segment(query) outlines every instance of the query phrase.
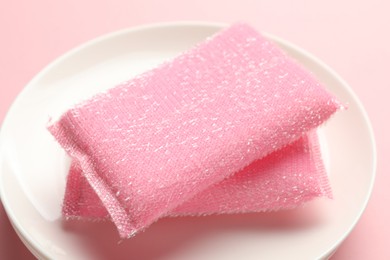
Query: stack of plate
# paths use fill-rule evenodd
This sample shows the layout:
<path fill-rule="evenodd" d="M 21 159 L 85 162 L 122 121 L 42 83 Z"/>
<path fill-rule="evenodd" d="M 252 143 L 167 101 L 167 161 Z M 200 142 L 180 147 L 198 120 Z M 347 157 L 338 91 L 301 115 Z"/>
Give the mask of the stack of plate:
<path fill-rule="evenodd" d="M 120 243 L 114 226 L 109 222 L 65 221 L 61 219 L 61 206 L 69 163 L 69 159 L 45 128 L 50 117 L 60 114 L 68 107 L 98 91 L 105 89 L 153 67 L 165 59 L 172 57 L 185 50 L 221 29 L 224 25 L 200 23 L 177 23 L 141 27 L 118 32 L 99 38 L 79 47 L 56 60 L 33 79 L 15 101 L 3 123 L 0 135 L 0 188 L 2 201 L 16 232 L 36 257 L 51 259 L 293 259 L 316 259 L 329 257 L 354 227 L 366 206 L 374 182 L 376 159 L 373 135 L 369 121 L 359 101 L 349 87 L 328 67 L 306 52 L 284 41 L 272 36 L 267 36 L 314 73 L 341 100 L 348 104 L 348 110 L 338 114 L 321 128 L 322 149 L 326 159 L 334 195 L 334 200 L 318 199 L 301 208 L 287 212 L 200 217 L 171 218 L 163 219 L 135 237 Z"/>

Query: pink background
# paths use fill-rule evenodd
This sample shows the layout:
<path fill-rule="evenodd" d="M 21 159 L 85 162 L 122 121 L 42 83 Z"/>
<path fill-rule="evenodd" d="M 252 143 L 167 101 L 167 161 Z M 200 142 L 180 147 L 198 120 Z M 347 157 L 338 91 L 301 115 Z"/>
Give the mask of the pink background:
<path fill-rule="evenodd" d="M 389 202 L 390 198 L 390 164 L 386 162 L 385 154 L 390 154 L 390 124 L 385 120 L 389 118 L 384 108 L 390 93 L 389 87 L 390 33 L 390 2 L 385 0 L 311 1 L 307 0 L 289 1 L 276 0 L 272 1 L 239 0 L 229 1 L 195 0 L 191 1 L 175 0 L 154 1 L 150 0 L 138 1 L 112 0 L 108 1 L 74 0 L 63 1 L 39 0 L 34 1 L 24 0 L 7 1 L 2 0 L 0 10 L 0 122 L 2 121 L 8 108 L 16 96 L 34 75 L 59 55 L 86 41 L 108 32 L 141 24 L 166 21 L 193 20 L 225 22 L 246 21 L 259 29 L 284 38 L 304 48 L 327 63 L 345 79 L 359 96 L 371 119 L 376 137 L 378 154 L 378 165 L 376 183 L 368 207 L 355 229 L 338 250 L 332 259 L 390 259 L 390 226 L 387 222 L 390 218 Z M 34 259 L 18 239 L 11 227 L 2 206 L 0 204 L 0 259 Z"/>

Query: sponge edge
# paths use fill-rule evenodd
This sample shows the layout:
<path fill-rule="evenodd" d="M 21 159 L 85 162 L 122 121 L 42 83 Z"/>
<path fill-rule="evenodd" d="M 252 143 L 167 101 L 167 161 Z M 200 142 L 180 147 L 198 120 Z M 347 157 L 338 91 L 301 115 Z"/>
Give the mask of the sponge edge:
<path fill-rule="evenodd" d="M 97 195 L 110 217 L 115 223 L 122 237 L 129 237 L 141 230 L 206 189 L 224 180 L 256 161 L 294 142 L 324 122 L 340 108 L 340 104 L 313 76 L 285 54 L 274 44 L 264 38 L 248 25 L 236 24 L 224 30 L 188 51 L 154 69 L 94 97 L 69 110 L 48 129 L 73 159 L 75 168 L 79 168 L 82 175 Z M 73 189 L 70 180 L 67 191 Z"/>
<path fill-rule="evenodd" d="M 255 212 L 262 212 L 291 209 L 300 206 L 304 203 L 317 197 L 325 197 L 332 198 L 332 194 L 320 151 L 317 133 L 313 131 L 296 141 L 279 150 L 274 152 L 262 159 L 254 162 L 240 171 L 222 181 L 211 186 L 197 194 L 170 212 L 166 216 L 190 216 Z M 81 217 L 103 219 L 109 218 L 108 212 L 102 204 L 100 199 L 82 175 L 82 171 L 77 162 L 73 162 L 68 177 L 68 183 L 66 195 L 64 202 L 63 213 L 66 217 L 75 218 Z"/>

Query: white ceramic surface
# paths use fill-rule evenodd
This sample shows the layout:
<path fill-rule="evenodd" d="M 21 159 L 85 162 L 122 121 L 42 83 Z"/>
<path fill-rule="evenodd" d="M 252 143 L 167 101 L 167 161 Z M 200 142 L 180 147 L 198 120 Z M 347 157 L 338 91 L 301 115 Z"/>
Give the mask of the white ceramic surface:
<path fill-rule="evenodd" d="M 163 219 L 135 238 L 120 242 L 114 226 L 110 222 L 61 221 L 60 212 L 69 160 L 63 151 L 46 130 L 46 125 L 50 117 L 55 117 L 71 105 L 98 91 L 112 86 L 156 65 L 201 41 L 221 29 L 225 25 L 200 23 L 177 23 L 139 27 L 107 35 L 92 41 L 68 53 L 56 60 L 34 78 L 15 101 L 5 119 L 0 135 L 0 191 L 3 204 L 19 236 L 34 254 L 40 258 L 61 259 L 263 259 L 314 259 L 326 257 L 337 247 L 353 228 L 363 211 L 370 195 L 375 175 L 376 155 L 373 135 L 369 121 L 359 101 L 346 83 L 324 64 L 304 51 L 284 41 L 268 35 L 273 40 L 315 74 L 332 92 L 349 105 L 349 109 L 334 116 L 322 129 L 322 140 L 326 148 L 331 183 L 334 193 L 334 200 L 319 199 L 308 204 L 304 207 L 293 211 L 273 213 Z"/>

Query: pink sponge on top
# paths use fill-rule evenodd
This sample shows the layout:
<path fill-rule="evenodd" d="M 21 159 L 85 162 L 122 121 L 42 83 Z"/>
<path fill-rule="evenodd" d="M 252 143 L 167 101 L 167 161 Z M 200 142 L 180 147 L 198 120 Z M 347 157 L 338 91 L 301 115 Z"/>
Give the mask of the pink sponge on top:
<path fill-rule="evenodd" d="M 81 173 L 96 194 L 119 230 L 121 237 L 128 237 L 143 229 L 161 217 L 174 212 L 189 212 L 184 203 L 204 191 L 201 200 L 213 200 L 207 192 L 212 186 L 245 169 L 252 171 L 251 164 L 292 143 L 329 118 L 340 106 L 334 97 L 326 91 L 314 77 L 281 51 L 277 46 L 264 38 L 253 29 L 245 24 L 235 24 L 188 51 L 154 69 L 96 96 L 69 110 L 48 129 L 74 160 L 72 169 Z M 312 182 L 307 182 L 307 188 L 300 187 L 298 193 L 320 189 Z M 64 203 L 64 215 L 72 212 L 71 205 Z M 67 192 L 73 189 L 71 177 L 68 184 Z M 198 212 L 196 202 L 191 206 Z M 216 210 L 204 208 L 204 212 Z M 285 200 L 279 195 L 279 200 Z"/>

